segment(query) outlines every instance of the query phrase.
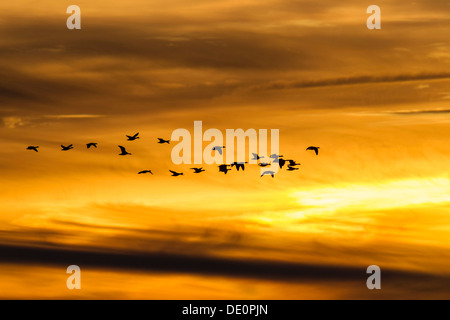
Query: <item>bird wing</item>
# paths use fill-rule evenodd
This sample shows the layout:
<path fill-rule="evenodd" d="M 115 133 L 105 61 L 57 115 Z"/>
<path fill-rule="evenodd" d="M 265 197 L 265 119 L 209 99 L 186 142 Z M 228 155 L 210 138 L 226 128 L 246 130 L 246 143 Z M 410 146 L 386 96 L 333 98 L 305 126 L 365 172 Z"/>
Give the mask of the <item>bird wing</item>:
<path fill-rule="evenodd" d="M 314 150 L 316 155 L 318 155 L 318 148 L 315 148 Z"/>
<path fill-rule="evenodd" d="M 139 135 L 139 132 L 137 133 L 132 137 L 135 138 Z"/>
<path fill-rule="evenodd" d="M 170 170 L 169 171 L 173 174 L 179 174 L 177 172 Z"/>
<path fill-rule="evenodd" d="M 119 147 L 122 152 L 122 153 L 126 153 L 126 149 L 122 146 L 119 145 L 118 147 Z"/>

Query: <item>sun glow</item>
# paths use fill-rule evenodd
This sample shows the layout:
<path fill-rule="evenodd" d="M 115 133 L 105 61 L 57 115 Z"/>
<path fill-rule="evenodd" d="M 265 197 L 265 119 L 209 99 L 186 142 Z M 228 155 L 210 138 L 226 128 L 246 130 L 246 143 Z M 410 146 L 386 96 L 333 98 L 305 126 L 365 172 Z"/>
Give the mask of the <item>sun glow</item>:
<path fill-rule="evenodd" d="M 319 188 L 306 191 L 297 191 L 291 194 L 297 199 L 298 203 L 304 206 L 319 207 L 328 210 L 334 211 L 345 207 L 349 207 L 365 209 L 385 209 L 401 207 L 418 205 L 426 203 L 439 203 L 450 202 L 450 186 L 449 179 L 441 177 L 440 178 L 424 179 L 416 179 L 396 181 L 392 181 L 370 185 L 348 185 L 340 187 L 331 187 Z"/>

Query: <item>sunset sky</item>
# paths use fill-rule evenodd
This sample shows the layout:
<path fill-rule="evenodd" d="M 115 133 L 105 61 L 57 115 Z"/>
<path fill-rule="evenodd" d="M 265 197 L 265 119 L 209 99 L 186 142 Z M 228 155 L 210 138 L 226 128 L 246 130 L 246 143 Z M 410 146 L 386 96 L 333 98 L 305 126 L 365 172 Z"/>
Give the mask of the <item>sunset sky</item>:
<path fill-rule="evenodd" d="M 0 275 L 0 299 L 450 299 L 450 285 L 450 2 L 445 0 L 389 1 L 208 0 L 50 1 L 19 0 L 0 3 Z M 174 165 L 170 157 L 174 144 L 157 144 L 157 137 L 169 139 L 176 128 L 194 129 L 194 121 L 203 121 L 203 129 L 280 129 L 280 153 L 301 163 L 300 170 L 261 177 L 258 165 L 247 165 L 244 172 L 219 173 L 216 165 L 203 165 L 206 172 L 193 175 L 190 164 Z M 382 290 L 366 289 L 366 267 L 377 264 L 382 270 Z M 67 9 L 73 3 L 81 8 L 82 30 L 66 29 Z M 81 267 L 81 290 L 68 290 L 66 268 L 72 263 Z M 368 30 L 366 8 L 374 3 L 381 8 L 381 30 Z M 120 158 L 118 145 L 124 145 L 133 155 Z M 311 145 L 320 146 L 319 156 L 304 149 Z M 140 140 L 129 142 L 125 136 L 140 132 Z M 171 177 L 168 169 L 185 172 L 183 177 Z M 75 149 L 61 153 L 60 145 L 73 144 Z M 87 142 L 98 142 L 98 149 L 86 149 Z M 137 175 L 143 169 L 151 169 L 155 175 Z M 39 146 L 39 152 L 25 150 L 30 145 Z"/>

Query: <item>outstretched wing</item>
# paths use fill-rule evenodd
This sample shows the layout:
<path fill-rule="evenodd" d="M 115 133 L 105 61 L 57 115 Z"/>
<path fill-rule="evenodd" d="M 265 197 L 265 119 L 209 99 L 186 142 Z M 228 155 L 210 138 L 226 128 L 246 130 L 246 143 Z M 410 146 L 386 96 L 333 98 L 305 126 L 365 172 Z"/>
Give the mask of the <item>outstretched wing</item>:
<path fill-rule="evenodd" d="M 118 147 L 119 147 L 122 153 L 126 153 L 126 151 L 125 147 L 119 145 Z"/>
<path fill-rule="evenodd" d="M 135 138 L 139 135 L 139 132 L 137 133 L 132 137 Z"/>
<path fill-rule="evenodd" d="M 169 171 L 173 174 L 177 174 L 177 172 L 170 170 Z"/>

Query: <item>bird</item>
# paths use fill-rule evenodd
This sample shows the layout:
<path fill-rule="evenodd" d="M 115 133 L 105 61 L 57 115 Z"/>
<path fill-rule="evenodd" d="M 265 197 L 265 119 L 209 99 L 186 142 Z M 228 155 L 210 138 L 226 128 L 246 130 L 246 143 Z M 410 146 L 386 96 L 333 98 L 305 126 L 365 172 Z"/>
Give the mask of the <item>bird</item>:
<path fill-rule="evenodd" d="M 118 147 L 120 148 L 121 152 L 119 155 L 125 156 L 126 155 L 131 155 L 131 153 L 128 153 L 125 148 L 125 147 L 119 145 Z"/>
<path fill-rule="evenodd" d="M 286 160 L 282 158 L 284 156 L 282 155 L 272 154 L 272 155 L 268 157 L 274 159 L 273 162 L 274 163 L 278 163 L 280 168 L 282 168 L 284 165 L 286 161 Z"/>
<path fill-rule="evenodd" d="M 284 165 L 287 161 L 285 159 L 281 158 L 280 158 L 276 160 L 274 160 L 274 162 L 279 164 L 280 169 L 282 169 Z"/>
<path fill-rule="evenodd" d="M 205 171 L 202 167 L 200 168 L 189 168 L 192 169 L 194 170 L 194 173 L 200 173 Z"/>
<path fill-rule="evenodd" d="M 262 167 L 265 167 L 270 165 L 270 163 L 259 162 L 261 163 L 257 164 Z"/>
<path fill-rule="evenodd" d="M 272 177 L 273 178 L 275 174 L 275 172 L 273 171 L 264 171 L 261 175 L 261 177 L 265 175 L 271 175 Z"/>
<path fill-rule="evenodd" d="M 229 166 L 231 165 L 223 164 L 218 166 L 219 168 L 219 172 L 224 172 L 224 174 L 228 174 L 226 173 L 232 169 L 228 169 L 228 165 Z"/>
<path fill-rule="evenodd" d="M 224 146 L 216 146 L 211 149 L 213 150 L 218 151 L 221 156 L 223 154 L 223 150 L 222 149 L 226 147 Z"/>
<path fill-rule="evenodd" d="M 258 154 L 254 153 L 252 153 L 253 157 L 251 160 L 258 160 L 262 158 L 264 158 L 264 156 L 259 156 Z"/>
<path fill-rule="evenodd" d="M 93 147 L 97 148 L 97 143 L 91 143 L 93 142 L 86 144 L 87 148 L 88 149 L 93 146 Z"/>
<path fill-rule="evenodd" d="M 269 158 L 276 159 L 281 158 L 279 157 L 283 157 L 283 155 L 273 154 L 269 156 Z"/>
<path fill-rule="evenodd" d="M 139 133 L 139 132 L 137 133 L 136 134 L 132 136 L 126 135 L 128 141 L 133 141 L 140 138 L 138 137 Z"/>
<path fill-rule="evenodd" d="M 312 150 L 314 151 L 316 155 L 318 155 L 318 151 L 320 150 L 317 150 L 321 147 L 310 146 L 305 150 Z"/>
<path fill-rule="evenodd" d="M 27 150 L 35 150 L 33 151 L 38 152 L 38 150 L 36 150 L 40 147 L 38 146 L 29 146 L 28 145 Z"/>
<path fill-rule="evenodd" d="M 73 145 L 71 144 L 67 146 L 61 145 L 62 150 L 60 151 L 67 151 L 73 149 Z"/>
<path fill-rule="evenodd" d="M 298 165 L 302 165 L 299 163 L 295 162 L 295 160 L 285 160 L 289 162 L 289 165 L 287 166 L 292 167 Z"/>
<path fill-rule="evenodd" d="M 231 165 L 231 167 L 236 166 L 237 171 L 241 170 L 240 169 L 241 167 L 244 172 L 245 168 L 244 164 L 248 162 L 233 162 Z"/>
<path fill-rule="evenodd" d="M 144 174 L 149 173 L 153 175 L 152 171 L 150 170 L 144 170 L 137 173 L 140 174 Z"/>
<path fill-rule="evenodd" d="M 165 143 L 170 144 L 170 140 L 165 140 L 161 138 L 156 138 L 159 140 L 158 143 L 161 144 Z"/>
<path fill-rule="evenodd" d="M 299 170 L 299 168 L 293 167 L 289 165 L 287 169 L 287 171 L 290 171 Z"/>
<path fill-rule="evenodd" d="M 179 173 L 175 171 L 169 170 L 172 174 L 172 176 L 178 176 L 183 175 L 183 173 Z"/>

